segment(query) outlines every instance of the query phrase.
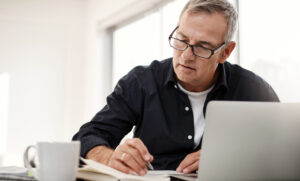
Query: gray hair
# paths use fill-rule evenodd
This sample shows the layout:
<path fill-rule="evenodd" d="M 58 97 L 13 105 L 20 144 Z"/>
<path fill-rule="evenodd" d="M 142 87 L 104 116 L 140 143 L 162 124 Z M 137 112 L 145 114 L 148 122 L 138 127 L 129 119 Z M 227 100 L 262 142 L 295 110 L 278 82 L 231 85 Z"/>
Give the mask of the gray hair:
<path fill-rule="evenodd" d="M 227 20 L 227 32 L 224 38 L 224 41 L 228 41 L 232 40 L 237 24 L 238 15 L 234 7 L 226 0 L 189 0 L 189 1 L 185 6 L 181 13 L 180 18 L 181 20 L 182 15 L 186 12 L 190 14 L 194 14 L 202 12 L 206 12 L 210 14 L 218 12 L 219 13 L 223 14 L 224 16 Z"/>

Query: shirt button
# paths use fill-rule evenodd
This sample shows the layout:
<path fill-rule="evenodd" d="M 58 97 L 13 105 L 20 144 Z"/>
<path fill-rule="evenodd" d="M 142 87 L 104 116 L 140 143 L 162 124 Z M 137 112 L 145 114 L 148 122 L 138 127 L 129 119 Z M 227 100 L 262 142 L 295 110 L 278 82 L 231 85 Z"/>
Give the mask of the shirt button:
<path fill-rule="evenodd" d="M 175 83 L 174 88 L 178 89 L 176 88 L 178 88 L 176 84 Z"/>
<path fill-rule="evenodd" d="M 188 111 L 189 111 L 189 107 L 185 107 L 185 110 Z"/>
<path fill-rule="evenodd" d="M 193 138 L 192 135 L 188 135 L 188 139 L 191 140 Z"/>

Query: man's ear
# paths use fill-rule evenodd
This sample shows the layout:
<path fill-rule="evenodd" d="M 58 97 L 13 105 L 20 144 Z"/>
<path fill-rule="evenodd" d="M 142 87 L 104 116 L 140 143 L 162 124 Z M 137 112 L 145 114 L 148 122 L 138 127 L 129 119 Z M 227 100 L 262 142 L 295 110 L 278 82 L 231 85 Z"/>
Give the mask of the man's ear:
<path fill-rule="evenodd" d="M 236 45 L 237 44 L 233 41 L 232 41 L 228 43 L 227 44 L 221 55 L 219 62 L 221 64 L 223 64 L 231 54 L 234 49 Z"/>

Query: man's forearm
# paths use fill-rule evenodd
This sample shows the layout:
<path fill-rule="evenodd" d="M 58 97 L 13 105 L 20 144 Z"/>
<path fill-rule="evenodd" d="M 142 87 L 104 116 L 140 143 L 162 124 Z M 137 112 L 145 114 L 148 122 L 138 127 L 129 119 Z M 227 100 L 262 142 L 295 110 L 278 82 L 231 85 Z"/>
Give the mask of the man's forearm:
<path fill-rule="evenodd" d="M 113 152 L 114 152 L 114 150 L 106 146 L 97 146 L 95 147 L 88 152 L 86 156 L 86 159 L 90 159 L 101 163 L 107 165 L 108 165 L 108 163 L 111 157 Z"/>

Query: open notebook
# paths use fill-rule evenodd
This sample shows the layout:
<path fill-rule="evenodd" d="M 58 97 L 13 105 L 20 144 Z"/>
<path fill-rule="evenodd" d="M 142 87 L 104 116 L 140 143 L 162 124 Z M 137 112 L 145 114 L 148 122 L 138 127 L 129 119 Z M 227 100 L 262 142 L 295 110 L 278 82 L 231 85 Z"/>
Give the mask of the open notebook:
<path fill-rule="evenodd" d="M 173 171 L 168 170 L 158 171 L 148 171 L 147 175 L 143 176 L 133 175 L 126 174 L 117 170 L 100 163 L 94 161 L 81 158 L 81 159 L 85 164 L 83 167 L 78 169 L 77 178 L 88 180 L 97 181 L 154 181 L 152 180 L 159 181 L 171 181 L 170 177 L 178 177 L 176 176 L 183 178 L 185 177 L 188 178 L 183 180 L 189 180 L 189 177 L 194 177 L 195 174 L 189 174 L 187 175 Z"/>

